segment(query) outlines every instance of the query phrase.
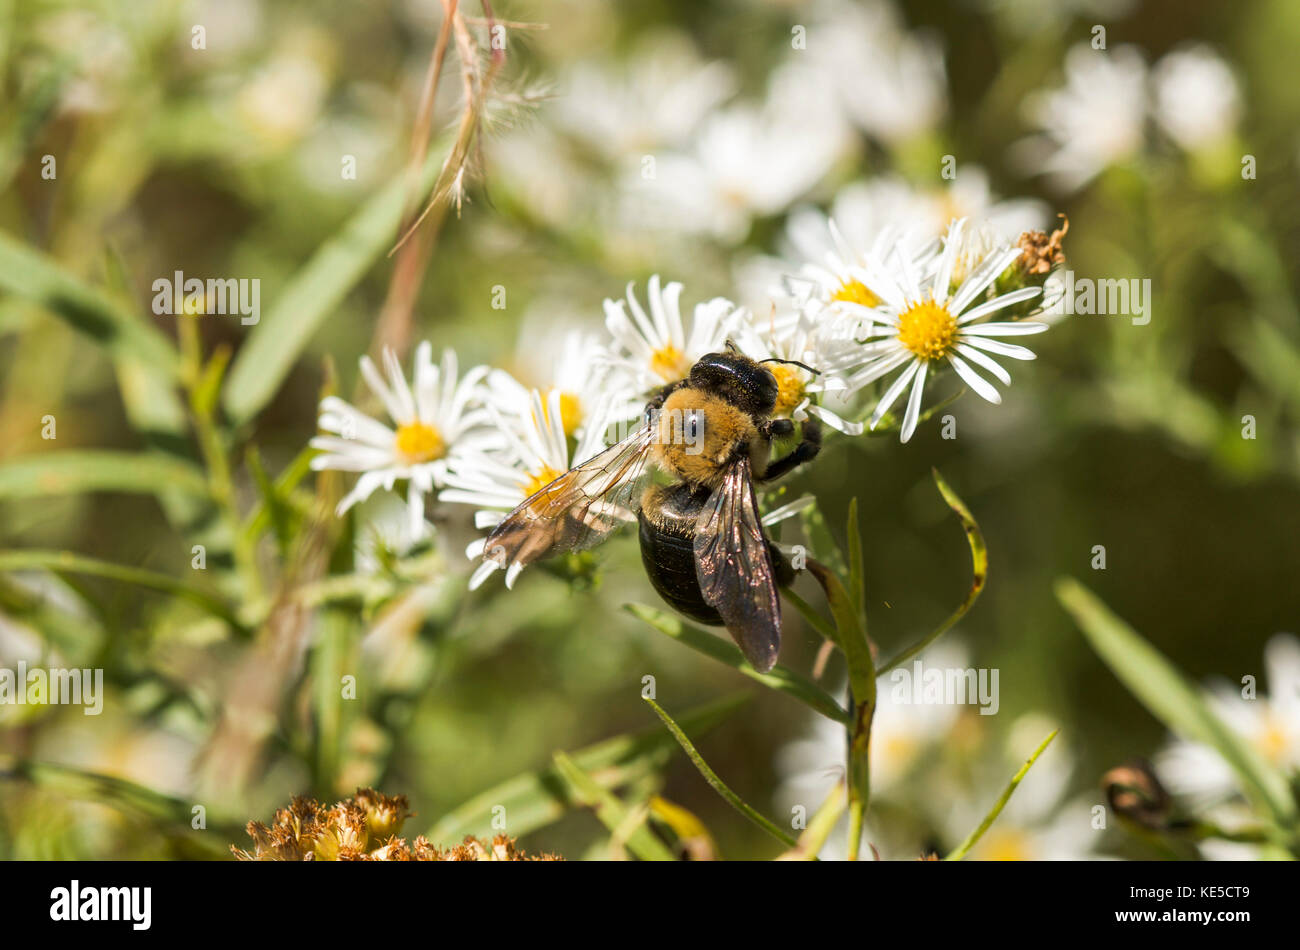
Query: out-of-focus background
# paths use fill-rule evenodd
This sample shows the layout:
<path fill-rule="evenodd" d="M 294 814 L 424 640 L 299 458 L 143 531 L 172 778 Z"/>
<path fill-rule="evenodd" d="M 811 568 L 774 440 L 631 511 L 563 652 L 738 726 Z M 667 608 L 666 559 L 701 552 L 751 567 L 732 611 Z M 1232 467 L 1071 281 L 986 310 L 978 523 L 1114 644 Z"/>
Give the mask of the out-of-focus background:
<path fill-rule="evenodd" d="M 1293 263 L 1300 258 L 1300 88 L 1294 80 L 1300 6 L 1283 0 L 1243 3 L 1119 0 L 812 3 L 499 3 L 506 58 L 487 110 L 462 208 L 444 220 L 414 304 L 414 336 L 528 379 L 566 327 L 602 328 L 601 301 L 654 274 L 683 282 L 686 305 L 719 295 L 764 308 L 799 215 L 854 193 L 939 218 L 1013 211 L 1049 229 L 1068 214 L 1068 265 L 1078 277 L 1150 279 L 1150 322 L 1082 313 L 1058 319 L 996 408 L 969 395 L 951 407 L 958 437 L 944 440 L 936 418 L 912 438 L 839 438 L 800 478 L 840 537 L 850 498 L 859 499 L 870 633 L 888 654 L 934 628 L 965 595 L 971 558 L 929 475 L 937 466 L 979 519 L 991 555 L 988 588 L 934 662 L 1000 670 L 999 713 L 904 708 L 882 712 L 873 758 L 878 788 L 868 828 L 885 857 L 953 847 L 978 820 L 1013 770 L 1054 725 L 1062 735 L 1029 778 L 986 857 L 1160 856 L 1152 847 L 1088 823 L 1103 771 L 1134 755 L 1158 756 L 1170 737 L 1096 657 L 1052 592 L 1057 577 L 1075 575 L 1195 680 L 1258 678 L 1261 693 L 1300 693 L 1285 639 L 1270 685 L 1264 645 L 1300 622 L 1300 337 Z M 503 780 L 550 765 L 552 754 L 660 725 L 641 700 L 642 676 L 655 675 L 659 703 L 674 714 L 749 686 L 752 700 L 698 740 L 701 753 L 734 790 L 784 824 L 794 804 L 816 809 L 844 738 L 803 708 L 664 638 L 619 609 L 627 601 L 655 602 L 630 536 L 602 547 L 592 590 L 532 570 L 507 594 L 498 580 L 466 594 L 464 547 L 476 536 L 467 509 L 432 506 L 437 562 L 392 598 L 304 608 L 273 661 L 186 600 L 110 578 L 8 562 L 0 581 L 0 662 L 104 667 L 107 686 L 102 716 L 58 706 L 0 706 L 0 856 L 21 858 L 217 855 L 296 792 L 331 801 L 364 784 L 411 797 L 413 835 Z M 263 317 L 302 266 L 403 172 L 443 4 L 232 0 L 0 3 L 0 232 L 175 339 L 175 318 L 151 314 L 152 281 L 173 274 L 260 279 Z M 93 450 L 202 459 L 187 425 L 171 417 L 133 361 L 22 288 L 30 259 L 5 249 L 0 277 L 0 550 L 58 550 L 190 580 L 193 543 L 212 527 L 141 467 L 86 492 L 27 474 L 44 453 Z M 235 503 L 248 513 L 260 497 L 246 444 L 273 477 L 292 463 L 316 430 L 316 401 L 329 376 L 350 396 L 390 288 L 392 228 L 322 321 L 282 344 L 292 366 L 264 406 L 224 428 Z M 727 857 L 768 857 L 779 849 L 729 809 L 671 744 L 638 781 L 696 813 Z M 609 836 L 588 811 L 573 810 L 525 835 L 529 849 L 607 857 Z M 430 154 L 447 149 L 463 91 L 453 52 L 439 89 Z M 256 328 L 219 316 L 198 322 L 201 352 L 240 351 Z M 1270 754 L 1282 768 L 1300 765 L 1300 726 L 1280 694 Z M 782 662 L 809 671 L 821 639 L 789 611 Z M 379 493 L 355 523 L 381 522 L 402 506 Z M 357 672 L 357 699 L 330 705 L 336 675 Z M 187 815 L 202 804 L 209 830 L 192 834 Z M 823 680 L 838 691 L 844 671 L 833 662 Z M 489 831 L 478 816 L 446 830 Z M 198 588 L 229 593 L 209 575 Z"/>

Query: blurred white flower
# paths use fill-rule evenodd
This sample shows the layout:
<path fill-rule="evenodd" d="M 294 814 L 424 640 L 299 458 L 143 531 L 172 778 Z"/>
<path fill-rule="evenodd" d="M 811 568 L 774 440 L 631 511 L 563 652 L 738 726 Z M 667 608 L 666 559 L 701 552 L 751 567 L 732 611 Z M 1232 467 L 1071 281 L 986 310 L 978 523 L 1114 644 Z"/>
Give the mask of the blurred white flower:
<path fill-rule="evenodd" d="M 682 144 L 704 118 L 735 91 L 735 81 L 729 66 L 722 62 L 703 63 L 689 38 L 673 32 L 644 37 L 627 58 L 611 63 L 578 61 L 562 80 L 552 109 L 557 125 L 612 161 Z"/>
<path fill-rule="evenodd" d="M 643 405 L 630 381 L 613 367 L 609 350 L 597 335 L 578 329 L 572 329 L 559 333 L 531 336 L 525 328 L 520 340 L 530 340 L 530 352 L 521 354 L 521 369 L 527 370 L 522 381 L 504 370 L 497 369 L 488 374 L 485 398 L 508 416 L 525 414 L 530 408 L 533 388 L 537 389 L 546 401 L 554 390 L 560 394 L 561 418 L 566 437 L 575 437 L 598 411 L 603 417 L 612 402 L 624 405 L 626 419 L 638 415 Z"/>
<path fill-rule="evenodd" d="M 638 392 L 645 392 L 686 377 L 694 363 L 701 357 L 720 348 L 740 316 L 732 301 L 719 297 L 696 305 L 689 335 L 685 329 L 679 306 L 682 284 L 673 281 L 662 287 L 657 274 L 648 280 L 647 293 L 650 312 L 648 317 L 629 282 L 625 300 L 604 300 L 606 326 L 615 343 L 609 364 L 616 370 L 626 374 Z"/>
<path fill-rule="evenodd" d="M 1007 386 L 1011 377 L 989 354 L 1022 360 L 1034 359 L 1032 351 L 994 338 L 1032 334 L 1048 330 L 1047 324 L 1026 321 L 990 322 L 984 319 L 1004 308 L 1039 295 L 1040 287 L 1021 288 L 977 304 L 996 280 L 1020 255 L 1020 249 L 1003 245 L 993 248 L 958 282 L 960 262 L 969 258 L 963 220 L 951 226 L 942 253 L 933 268 L 922 274 L 916 263 L 894 252 L 890 266 L 878 261 L 858 272 L 860 283 L 881 301 L 874 308 L 846 301 L 837 304 L 848 316 L 840 333 L 836 353 L 824 363 L 829 372 L 852 372 L 846 377 L 847 391 L 854 392 L 898 369 L 902 370 L 880 399 L 868 425 L 873 429 L 910 385 L 899 438 L 908 442 L 918 422 L 926 377 L 947 363 L 970 388 L 993 405 L 1001 402 L 1000 393 L 974 369 L 977 365 Z"/>
<path fill-rule="evenodd" d="M 320 406 L 319 428 L 330 434 L 313 437 L 309 445 L 324 452 L 311 460 L 313 470 L 331 469 L 361 473 L 354 488 L 341 501 L 337 510 L 340 515 L 381 486 L 390 491 L 397 480 L 409 480 L 408 507 L 412 535 L 419 537 L 424 529 L 424 496 L 441 484 L 451 451 L 472 443 L 475 428 L 487 420 L 483 409 L 476 408 L 487 367 L 477 366 L 459 379 L 456 353 L 445 349 L 440 367 L 433 364 L 431 345 L 426 341 L 417 346 L 413 386 L 409 386 L 393 351 L 384 350 L 387 383 L 369 358 L 363 356 L 359 364 L 368 387 L 380 399 L 396 431 L 335 396 L 325 397 Z"/>
<path fill-rule="evenodd" d="M 907 779 L 928 762 L 934 762 L 964 710 L 960 705 L 939 703 L 903 703 L 895 700 L 889 681 L 883 680 L 879 683 L 870 747 L 871 798 L 914 802 Z M 847 755 L 847 739 L 844 725 L 816 715 L 804 736 L 788 743 L 778 751 L 775 765 L 781 780 L 775 796 L 780 808 L 787 813 L 796 806 L 802 806 L 810 816 L 845 774 Z M 924 666 L 935 669 L 965 669 L 970 661 L 965 647 L 956 640 L 946 639 L 929 648 L 923 655 Z M 820 857 L 833 860 L 845 857 L 846 820 L 842 820 L 830 837 Z M 915 858 L 918 844 L 900 841 L 888 850 Z M 879 834 L 868 830 L 866 838 L 883 848 Z"/>
<path fill-rule="evenodd" d="M 1070 799 L 1066 796 L 1073 768 L 1070 752 L 1059 737 L 1042 753 L 1015 790 L 1001 813 L 966 857 L 971 860 L 1029 861 L 1094 859 L 1103 831 L 1093 825 L 1092 810 L 1097 803 L 1085 798 Z M 981 769 L 975 788 L 954 798 L 945 823 L 947 837 L 954 847 L 964 841 L 986 816 L 1030 751 L 1050 732 L 1054 725 L 1037 714 L 1028 714 L 1017 720 L 1009 731 L 1005 756 Z"/>
<path fill-rule="evenodd" d="M 640 169 L 626 188 L 631 211 L 666 229 L 709 234 L 731 244 L 745 239 L 754 218 L 780 214 L 822 180 L 848 145 L 847 128 L 837 109 L 826 100 L 820 74 L 797 61 L 778 68 L 770 80 L 768 97 L 761 106 L 740 103 L 708 117 L 688 150 L 666 154 L 657 159 L 652 178 Z"/>
<path fill-rule="evenodd" d="M 320 63 L 312 56 L 286 52 L 274 58 L 258 69 L 238 93 L 236 104 L 238 113 L 249 129 L 273 146 L 294 141 L 308 131 L 317 120 L 328 85 L 327 77 Z"/>
<path fill-rule="evenodd" d="M 931 38 L 907 32 L 892 4 L 876 0 L 862 3 L 829 2 L 819 7 L 816 24 L 809 30 L 808 49 L 803 53 L 828 73 L 830 90 L 836 94 L 841 108 L 854 123 L 872 137 L 887 143 L 899 143 L 932 129 L 947 111 L 944 53 Z"/>
<path fill-rule="evenodd" d="M 1020 142 L 1017 149 L 1019 162 L 1030 172 L 1048 175 L 1064 190 L 1074 190 L 1084 185 L 1107 167 L 1123 162 L 1138 151 L 1143 140 L 1147 110 L 1147 68 L 1139 49 L 1128 44 L 1107 50 L 1097 50 L 1083 43 L 1069 49 L 1065 64 L 1065 86 L 1029 97 L 1025 104 L 1029 119 L 1043 129 L 1043 135 Z"/>
<path fill-rule="evenodd" d="M 1153 69 L 1154 103 L 1155 118 L 1161 127 L 1184 149 L 1193 150 L 1213 144 L 1229 136 L 1234 131 L 1240 109 L 1240 98 L 1236 80 L 1230 67 L 1207 46 L 1200 45 L 1169 53 L 1159 61 Z"/>
<path fill-rule="evenodd" d="M 1264 649 L 1264 663 L 1268 694 L 1258 693 L 1254 699 L 1243 698 L 1241 687 L 1222 681 L 1210 684 L 1208 698 L 1214 712 L 1270 763 L 1286 773 L 1300 771 L 1300 641 L 1295 636 L 1280 634 L 1270 639 Z M 1214 749 L 1206 745 L 1174 737 L 1155 758 L 1155 766 L 1161 780 L 1173 795 L 1187 797 L 1194 806 L 1202 806 L 1231 797 L 1239 788 L 1236 774 Z"/>

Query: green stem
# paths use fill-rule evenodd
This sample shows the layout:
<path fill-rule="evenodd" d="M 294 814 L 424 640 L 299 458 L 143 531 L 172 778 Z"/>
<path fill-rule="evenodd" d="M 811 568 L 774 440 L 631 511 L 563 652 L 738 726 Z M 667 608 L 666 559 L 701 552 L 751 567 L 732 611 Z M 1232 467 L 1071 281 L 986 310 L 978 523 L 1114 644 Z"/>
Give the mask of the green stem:
<path fill-rule="evenodd" d="M 796 840 L 744 801 L 724 783 L 708 765 L 686 735 L 667 713 L 652 698 L 644 697 L 646 703 L 650 705 L 708 783 L 716 792 L 734 808 L 769 834 L 792 849 L 798 846 Z"/>

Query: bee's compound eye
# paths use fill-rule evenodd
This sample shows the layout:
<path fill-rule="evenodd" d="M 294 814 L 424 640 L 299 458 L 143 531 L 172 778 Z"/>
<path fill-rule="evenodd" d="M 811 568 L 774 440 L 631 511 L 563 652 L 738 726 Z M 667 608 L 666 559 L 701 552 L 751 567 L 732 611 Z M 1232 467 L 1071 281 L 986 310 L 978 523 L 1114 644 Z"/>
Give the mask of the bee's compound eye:
<path fill-rule="evenodd" d="M 689 441 L 695 442 L 699 437 L 703 427 L 702 415 L 699 410 L 693 410 L 687 413 L 686 428 L 686 436 Z"/>

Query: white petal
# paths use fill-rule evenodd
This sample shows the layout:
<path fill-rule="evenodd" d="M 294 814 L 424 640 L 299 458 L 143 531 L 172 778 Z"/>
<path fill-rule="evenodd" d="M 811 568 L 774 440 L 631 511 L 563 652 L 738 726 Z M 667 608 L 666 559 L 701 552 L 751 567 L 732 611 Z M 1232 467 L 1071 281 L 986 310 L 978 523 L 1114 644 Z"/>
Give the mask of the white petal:
<path fill-rule="evenodd" d="M 1010 385 L 1011 381 L 1010 374 L 1001 366 L 984 353 L 965 344 L 959 342 L 956 346 L 956 351 L 991 373 L 1005 385 Z"/>
<path fill-rule="evenodd" d="M 811 403 L 805 408 L 808 413 L 815 416 L 832 428 L 844 434 L 854 436 L 862 434 L 865 430 L 865 425 L 860 422 L 851 422 L 820 406 Z"/>
<path fill-rule="evenodd" d="M 918 422 L 928 364 L 919 360 L 919 369 L 914 380 L 904 416 L 902 428 L 900 435 L 900 442 L 905 443 L 910 440 Z"/>
<path fill-rule="evenodd" d="M 958 320 L 960 325 L 995 312 L 1009 306 L 1032 298 L 1041 294 L 1041 289 L 1034 287 L 1026 287 L 1002 295 L 973 308 L 960 316 Z"/>
<path fill-rule="evenodd" d="M 1036 359 L 1036 355 L 1030 350 L 1020 346 L 982 337 L 968 337 L 962 336 L 962 340 L 969 345 L 985 351 L 999 355 L 1021 360 L 1031 360 Z"/>
<path fill-rule="evenodd" d="M 911 362 L 882 396 L 869 422 L 869 426 L 873 431 L 882 417 L 891 407 L 908 383 L 918 372 L 924 362 L 914 357 Z"/>
<path fill-rule="evenodd" d="M 1033 322 L 989 322 L 966 327 L 961 331 L 962 335 L 993 336 L 1005 336 L 1028 335 L 1044 332 L 1050 328 L 1048 324 Z"/>
<path fill-rule="evenodd" d="M 963 360 L 955 354 L 948 354 L 949 361 L 958 374 L 973 390 L 987 401 L 995 405 L 1000 404 L 1001 396 L 994 387 L 981 377 Z"/>

